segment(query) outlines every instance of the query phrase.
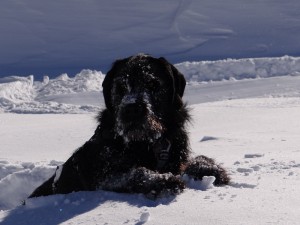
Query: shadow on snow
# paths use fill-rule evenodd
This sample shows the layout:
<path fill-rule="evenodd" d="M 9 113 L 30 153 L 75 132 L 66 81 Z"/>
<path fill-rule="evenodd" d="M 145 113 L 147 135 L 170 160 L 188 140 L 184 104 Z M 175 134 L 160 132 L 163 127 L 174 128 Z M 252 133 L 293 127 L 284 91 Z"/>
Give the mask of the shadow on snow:
<path fill-rule="evenodd" d="M 0 224 L 4 225 L 20 225 L 37 224 L 50 225 L 59 224 L 81 214 L 83 214 L 94 209 L 102 204 L 109 202 L 113 203 L 120 202 L 118 203 L 124 202 L 130 205 L 138 207 L 155 207 L 162 204 L 167 205 L 173 201 L 175 197 L 163 198 L 154 201 L 146 198 L 143 194 L 127 194 L 102 191 L 98 191 L 96 192 L 79 192 L 63 195 L 55 195 L 30 199 L 26 199 L 26 204 L 17 207 L 7 212 L 7 214 L 1 222 L 0 220 Z"/>

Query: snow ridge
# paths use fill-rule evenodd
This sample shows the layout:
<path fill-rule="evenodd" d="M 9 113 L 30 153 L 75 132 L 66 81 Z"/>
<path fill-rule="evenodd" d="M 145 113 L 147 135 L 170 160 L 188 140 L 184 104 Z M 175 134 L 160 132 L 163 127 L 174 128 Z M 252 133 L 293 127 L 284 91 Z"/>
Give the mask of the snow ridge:
<path fill-rule="evenodd" d="M 291 75 L 300 75 L 300 57 L 283 56 L 285 57 L 265 58 L 258 58 L 236 59 L 232 59 L 213 61 L 189 62 L 185 62 L 177 64 L 176 67 L 185 75 L 187 80 L 190 82 L 217 81 L 235 79 L 239 80 L 243 79 L 252 78 L 264 78 L 280 76 Z"/>
<path fill-rule="evenodd" d="M 35 164 L 30 162 L 12 163 L 2 160 L 4 161 L 0 161 L 0 210 L 12 208 L 21 204 L 25 196 L 27 196 L 31 193 L 33 189 L 41 184 L 53 174 L 55 167 L 55 163 L 51 161 L 48 165 L 44 165 L 40 163 Z"/>
<path fill-rule="evenodd" d="M 33 75 L 26 77 L 16 77 L 18 76 L 0 78 L 0 112 L 29 113 L 92 113 L 97 112 L 104 103 L 101 95 L 102 87 L 101 85 L 105 76 L 101 71 L 89 70 L 83 70 L 78 74 L 72 78 L 65 74 L 63 74 L 54 79 L 50 79 L 45 75 L 43 82 L 35 81 Z M 262 78 L 267 78 L 287 75 L 296 76 L 300 75 L 300 57 L 295 57 L 286 56 L 277 58 L 235 59 L 230 59 L 217 61 L 185 62 L 175 65 L 185 76 L 188 83 L 187 92 L 191 85 L 203 83 L 209 81 L 213 82 L 225 80 L 235 81 L 240 80 Z"/>
<path fill-rule="evenodd" d="M 99 110 L 99 105 L 92 105 L 81 102 L 80 104 L 64 102 L 64 100 L 76 95 L 77 98 L 81 97 L 84 98 L 84 94 L 88 93 L 93 96 L 102 91 L 102 83 L 105 76 L 100 72 L 92 70 L 83 70 L 73 78 L 69 78 L 67 74 L 63 74 L 54 79 L 49 79 L 49 77 L 45 76 L 43 82 L 38 81 L 34 81 L 34 76 L 22 77 L 15 76 L 2 78 L 0 80 L 0 112 L 29 113 L 81 113 L 94 112 Z"/>

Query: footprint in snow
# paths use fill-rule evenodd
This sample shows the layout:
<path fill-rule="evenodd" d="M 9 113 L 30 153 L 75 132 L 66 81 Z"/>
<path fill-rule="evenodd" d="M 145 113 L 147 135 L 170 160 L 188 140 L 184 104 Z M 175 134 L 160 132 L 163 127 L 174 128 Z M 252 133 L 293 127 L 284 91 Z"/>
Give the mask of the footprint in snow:
<path fill-rule="evenodd" d="M 215 140 L 218 140 L 218 138 L 211 136 L 205 136 L 199 141 L 202 142 Z"/>
<path fill-rule="evenodd" d="M 257 158 L 262 157 L 265 155 L 263 154 L 258 153 L 254 154 L 246 154 L 245 153 L 244 158 Z"/>

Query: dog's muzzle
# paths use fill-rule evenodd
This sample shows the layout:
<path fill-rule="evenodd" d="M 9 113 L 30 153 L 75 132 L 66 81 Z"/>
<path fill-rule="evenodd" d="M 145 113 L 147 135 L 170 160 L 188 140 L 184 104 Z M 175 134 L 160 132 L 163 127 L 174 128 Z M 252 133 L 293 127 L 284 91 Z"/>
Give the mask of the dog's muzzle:
<path fill-rule="evenodd" d="M 164 129 L 163 126 L 153 110 L 152 105 L 150 102 L 148 95 L 144 93 L 145 94 L 139 95 L 130 95 L 124 96 L 121 104 L 118 109 L 117 118 L 116 129 L 118 134 L 124 138 L 125 142 L 136 141 L 148 141 L 152 142 L 160 137 Z"/>
<path fill-rule="evenodd" d="M 120 113 L 122 122 L 127 123 L 131 123 L 138 122 L 142 120 L 146 117 L 147 111 L 147 105 L 144 103 L 130 103 L 125 105 L 121 108 L 121 112 Z"/>

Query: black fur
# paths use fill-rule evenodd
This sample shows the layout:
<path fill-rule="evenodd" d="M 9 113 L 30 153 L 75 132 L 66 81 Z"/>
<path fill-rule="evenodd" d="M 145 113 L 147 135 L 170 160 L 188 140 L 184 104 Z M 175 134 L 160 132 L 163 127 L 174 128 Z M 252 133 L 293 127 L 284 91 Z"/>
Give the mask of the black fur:
<path fill-rule="evenodd" d="M 189 157 L 190 152 L 187 133 L 184 125 L 190 118 L 186 105 L 181 102 L 186 82 L 183 75 L 172 65 L 163 58 L 156 58 L 146 55 L 139 55 L 116 61 L 107 75 L 103 83 L 103 92 L 105 100 L 106 108 L 99 113 L 98 120 L 99 124 L 92 138 L 76 151 L 56 172 L 52 177 L 33 192 L 29 197 L 35 197 L 61 193 L 67 193 L 86 190 L 90 191 L 100 189 L 119 192 L 142 193 L 154 198 L 159 196 L 180 193 L 186 187 L 180 176 L 185 173 L 196 179 L 200 179 L 204 176 L 216 176 L 215 185 L 227 184 L 230 180 L 225 170 L 211 159 L 204 156 L 200 156 L 193 159 Z"/>

